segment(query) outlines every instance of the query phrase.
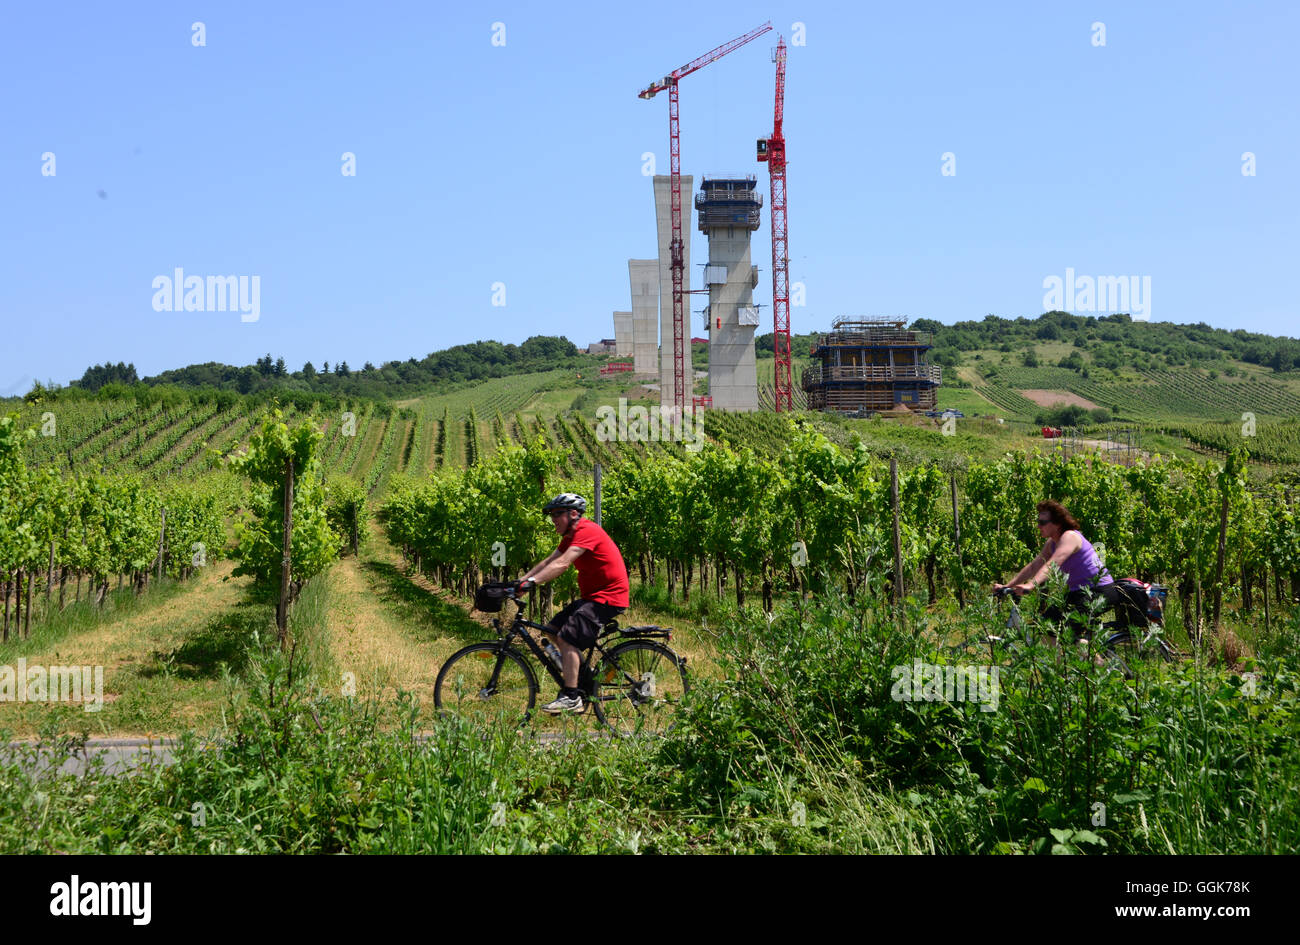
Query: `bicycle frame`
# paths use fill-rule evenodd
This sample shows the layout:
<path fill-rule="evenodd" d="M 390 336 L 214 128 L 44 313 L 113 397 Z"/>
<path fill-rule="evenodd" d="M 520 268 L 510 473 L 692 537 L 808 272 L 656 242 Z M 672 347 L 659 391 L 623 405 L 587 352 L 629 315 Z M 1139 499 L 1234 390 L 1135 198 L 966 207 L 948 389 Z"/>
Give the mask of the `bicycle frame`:
<path fill-rule="evenodd" d="M 1013 593 L 997 594 L 998 600 L 1009 599 L 1011 603 L 1011 608 L 1004 626 L 1006 630 L 1017 634 L 1025 645 L 1032 646 L 1033 639 L 1019 609 L 1018 604 L 1019 597 Z M 1001 644 L 1010 643 L 1018 642 L 1011 639 L 1011 632 L 1003 636 L 989 636 L 988 641 L 993 648 Z"/>
<path fill-rule="evenodd" d="M 1152 621 L 1148 625 L 1146 631 L 1140 635 L 1134 633 L 1131 627 L 1126 629 L 1117 629 L 1114 624 L 1103 625 L 1103 629 L 1112 631 L 1103 642 L 1104 647 L 1113 647 L 1114 645 L 1132 642 L 1136 645 L 1139 654 L 1155 640 L 1159 640 L 1162 636 L 1163 624 Z"/>
<path fill-rule="evenodd" d="M 498 641 L 503 651 L 511 646 L 516 638 L 522 640 L 538 662 L 557 685 L 564 687 L 562 671 L 546 653 L 542 647 L 527 630 L 533 630 L 543 634 L 553 634 L 553 627 L 530 621 L 522 617 L 523 604 L 517 598 L 509 598 L 517 607 L 514 619 L 507 627 L 502 628 L 500 618 L 493 618 L 492 626 L 503 633 Z M 593 666 L 599 659 L 607 656 L 608 652 L 601 644 L 603 640 L 616 635 L 621 639 L 657 639 L 671 640 L 671 631 L 660 628 L 621 628 L 614 622 L 614 629 L 604 629 L 590 648 L 585 651 L 585 657 L 579 665 L 579 686 L 583 685 L 586 670 L 587 688 L 591 688 Z M 490 681 L 495 688 L 505 657 L 499 656 Z"/>

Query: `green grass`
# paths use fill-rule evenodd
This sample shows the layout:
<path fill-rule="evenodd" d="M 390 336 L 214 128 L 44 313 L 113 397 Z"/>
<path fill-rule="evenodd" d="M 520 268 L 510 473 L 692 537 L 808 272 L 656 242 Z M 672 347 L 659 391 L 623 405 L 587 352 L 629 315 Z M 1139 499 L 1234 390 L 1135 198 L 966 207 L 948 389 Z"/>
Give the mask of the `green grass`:
<path fill-rule="evenodd" d="M 951 408 L 958 409 L 969 417 L 980 415 L 997 413 L 998 409 L 994 403 L 979 395 L 974 389 L 964 388 L 940 387 L 937 394 L 937 409 L 942 410 Z"/>
<path fill-rule="evenodd" d="M 852 602 L 831 594 L 816 602 L 783 601 L 770 619 L 756 610 L 733 611 L 712 626 L 720 677 L 697 676 L 677 728 L 664 739 L 587 739 L 588 719 L 558 720 L 563 739 L 538 742 L 535 728 L 444 719 L 419 743 L 420 707 L 408 698 L 346 698 L 321 685 L 299 649 L 292 668 L 274 650 L 249 653 L 228 706 L 223 748 L 205 750 L 202 730 L 184 739 L 174 765 L 116 778 L 93 766 L 80 778 L 35 763 L 35 749 L 11 749 L 0 761 L 0 853 L 406 853 L 427 852 L 986 853 L 1285 853 L 1300 845 L 1300 816 L 1291 800 L 1300 774 L 1300 721 L 1292 711 L 1300 620 L 1295 615 L 1259 648 L 1257 690 L 1245 695 L 1240 677 L 1197 659 L 1177 665 L 1141 664 L 1133 681 L 1067 652 L 1030 650 L 1022 673 L 1002 672 L 995 712 L 973 702 L 898 698 L 896 667 L 942 664 L 933 633 L 965 637 L 988 628 L 991 606 L 933 612 L 909 603 L 902 623 L 876 595 Z M 78 741 L 46 736 L 43 749 L 57 757 L 78 751 Z M 1106 805 L 1105 821 L 1095 818 L 1097 799 Z M 223 643 L 201 649 L 209 661 Z"/>

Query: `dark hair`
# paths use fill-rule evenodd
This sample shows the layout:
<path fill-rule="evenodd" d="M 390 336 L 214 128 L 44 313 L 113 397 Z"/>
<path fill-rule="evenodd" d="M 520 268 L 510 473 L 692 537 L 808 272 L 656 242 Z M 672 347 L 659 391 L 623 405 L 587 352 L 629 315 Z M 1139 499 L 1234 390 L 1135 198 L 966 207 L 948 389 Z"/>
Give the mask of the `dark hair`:
<path fill-rule="evenodd" d="M 1047 500 L 1037 504 L 1037 510 L 1040 515 L 1045 512 L 1050 515 L 1052 522 L 1060 527 L 1062 531 L 1075 530 L 1081 531 L 1081 527 L 1077 521 L 1060 502 L 1053 500 Z"/>

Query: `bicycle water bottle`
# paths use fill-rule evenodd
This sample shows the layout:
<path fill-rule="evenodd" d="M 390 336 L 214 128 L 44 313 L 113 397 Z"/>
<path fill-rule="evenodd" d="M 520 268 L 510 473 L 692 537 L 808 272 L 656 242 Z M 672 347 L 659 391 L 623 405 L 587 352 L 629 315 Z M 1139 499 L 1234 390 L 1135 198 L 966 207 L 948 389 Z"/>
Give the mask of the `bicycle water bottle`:
<path fill-rule="evenodd" d="M 559 651 L 551 642 L 547 641 L 543 646 L 543 650 L 558 668 L 563 669 L 562 657 Z"/>

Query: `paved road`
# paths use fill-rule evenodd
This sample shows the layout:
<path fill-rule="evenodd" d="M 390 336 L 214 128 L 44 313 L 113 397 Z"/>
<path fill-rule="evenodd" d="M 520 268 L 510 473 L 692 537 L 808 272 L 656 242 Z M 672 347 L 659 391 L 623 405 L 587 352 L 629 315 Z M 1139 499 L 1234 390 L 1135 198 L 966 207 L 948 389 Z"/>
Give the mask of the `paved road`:
<path fill-rule="evenodd" d="M 101 758 L 105 773 L 128 774 L 140 767 L 152 764 L 170 764 L 174 759 L 175 739 L 110 738 L 88 740 L 84 752 L 65 758 L 59 768 L 60 773 L 84 775 L 92 758 Z M 8 763 L 32 749 L 32 743 L 11 743 L 0 750 L 0 761 Z M 35 771 L 42 774 L 54 763 L 49 749 L 41 749 L 36 760 Z"/>
<path fill-rule="evenodd" d="M 65 758 L 59 768 L 60 773 L 84 776 L 93 758 L 101 758 L 104 772 L 118 775 L 129 774 L 141 767 L 153 764 L 167 765 L 174 762 L 177 740 L 170 738 L 149 739 L 137 738 L 104 738 L 87 740 L 84 752 Z M 0 750 L 0 763 L 8 763 L 18 757 L 23 749 L 32 750 L 32 743 L 10 743 Z M 558 732 L 538 732 L 533 737 L 541 744 L 558 744 L 567 740 L 567 736 Z M 46 772 L 52 763 L 49 750 L 42 749 L 33 769 L 38 773 Z M 587 737 L 605 738 L 612 737 L 609 732 L 589 732 Z M 426 741 L 433 736 L 429 733 L 416 736 L 420 742 Z"/>

